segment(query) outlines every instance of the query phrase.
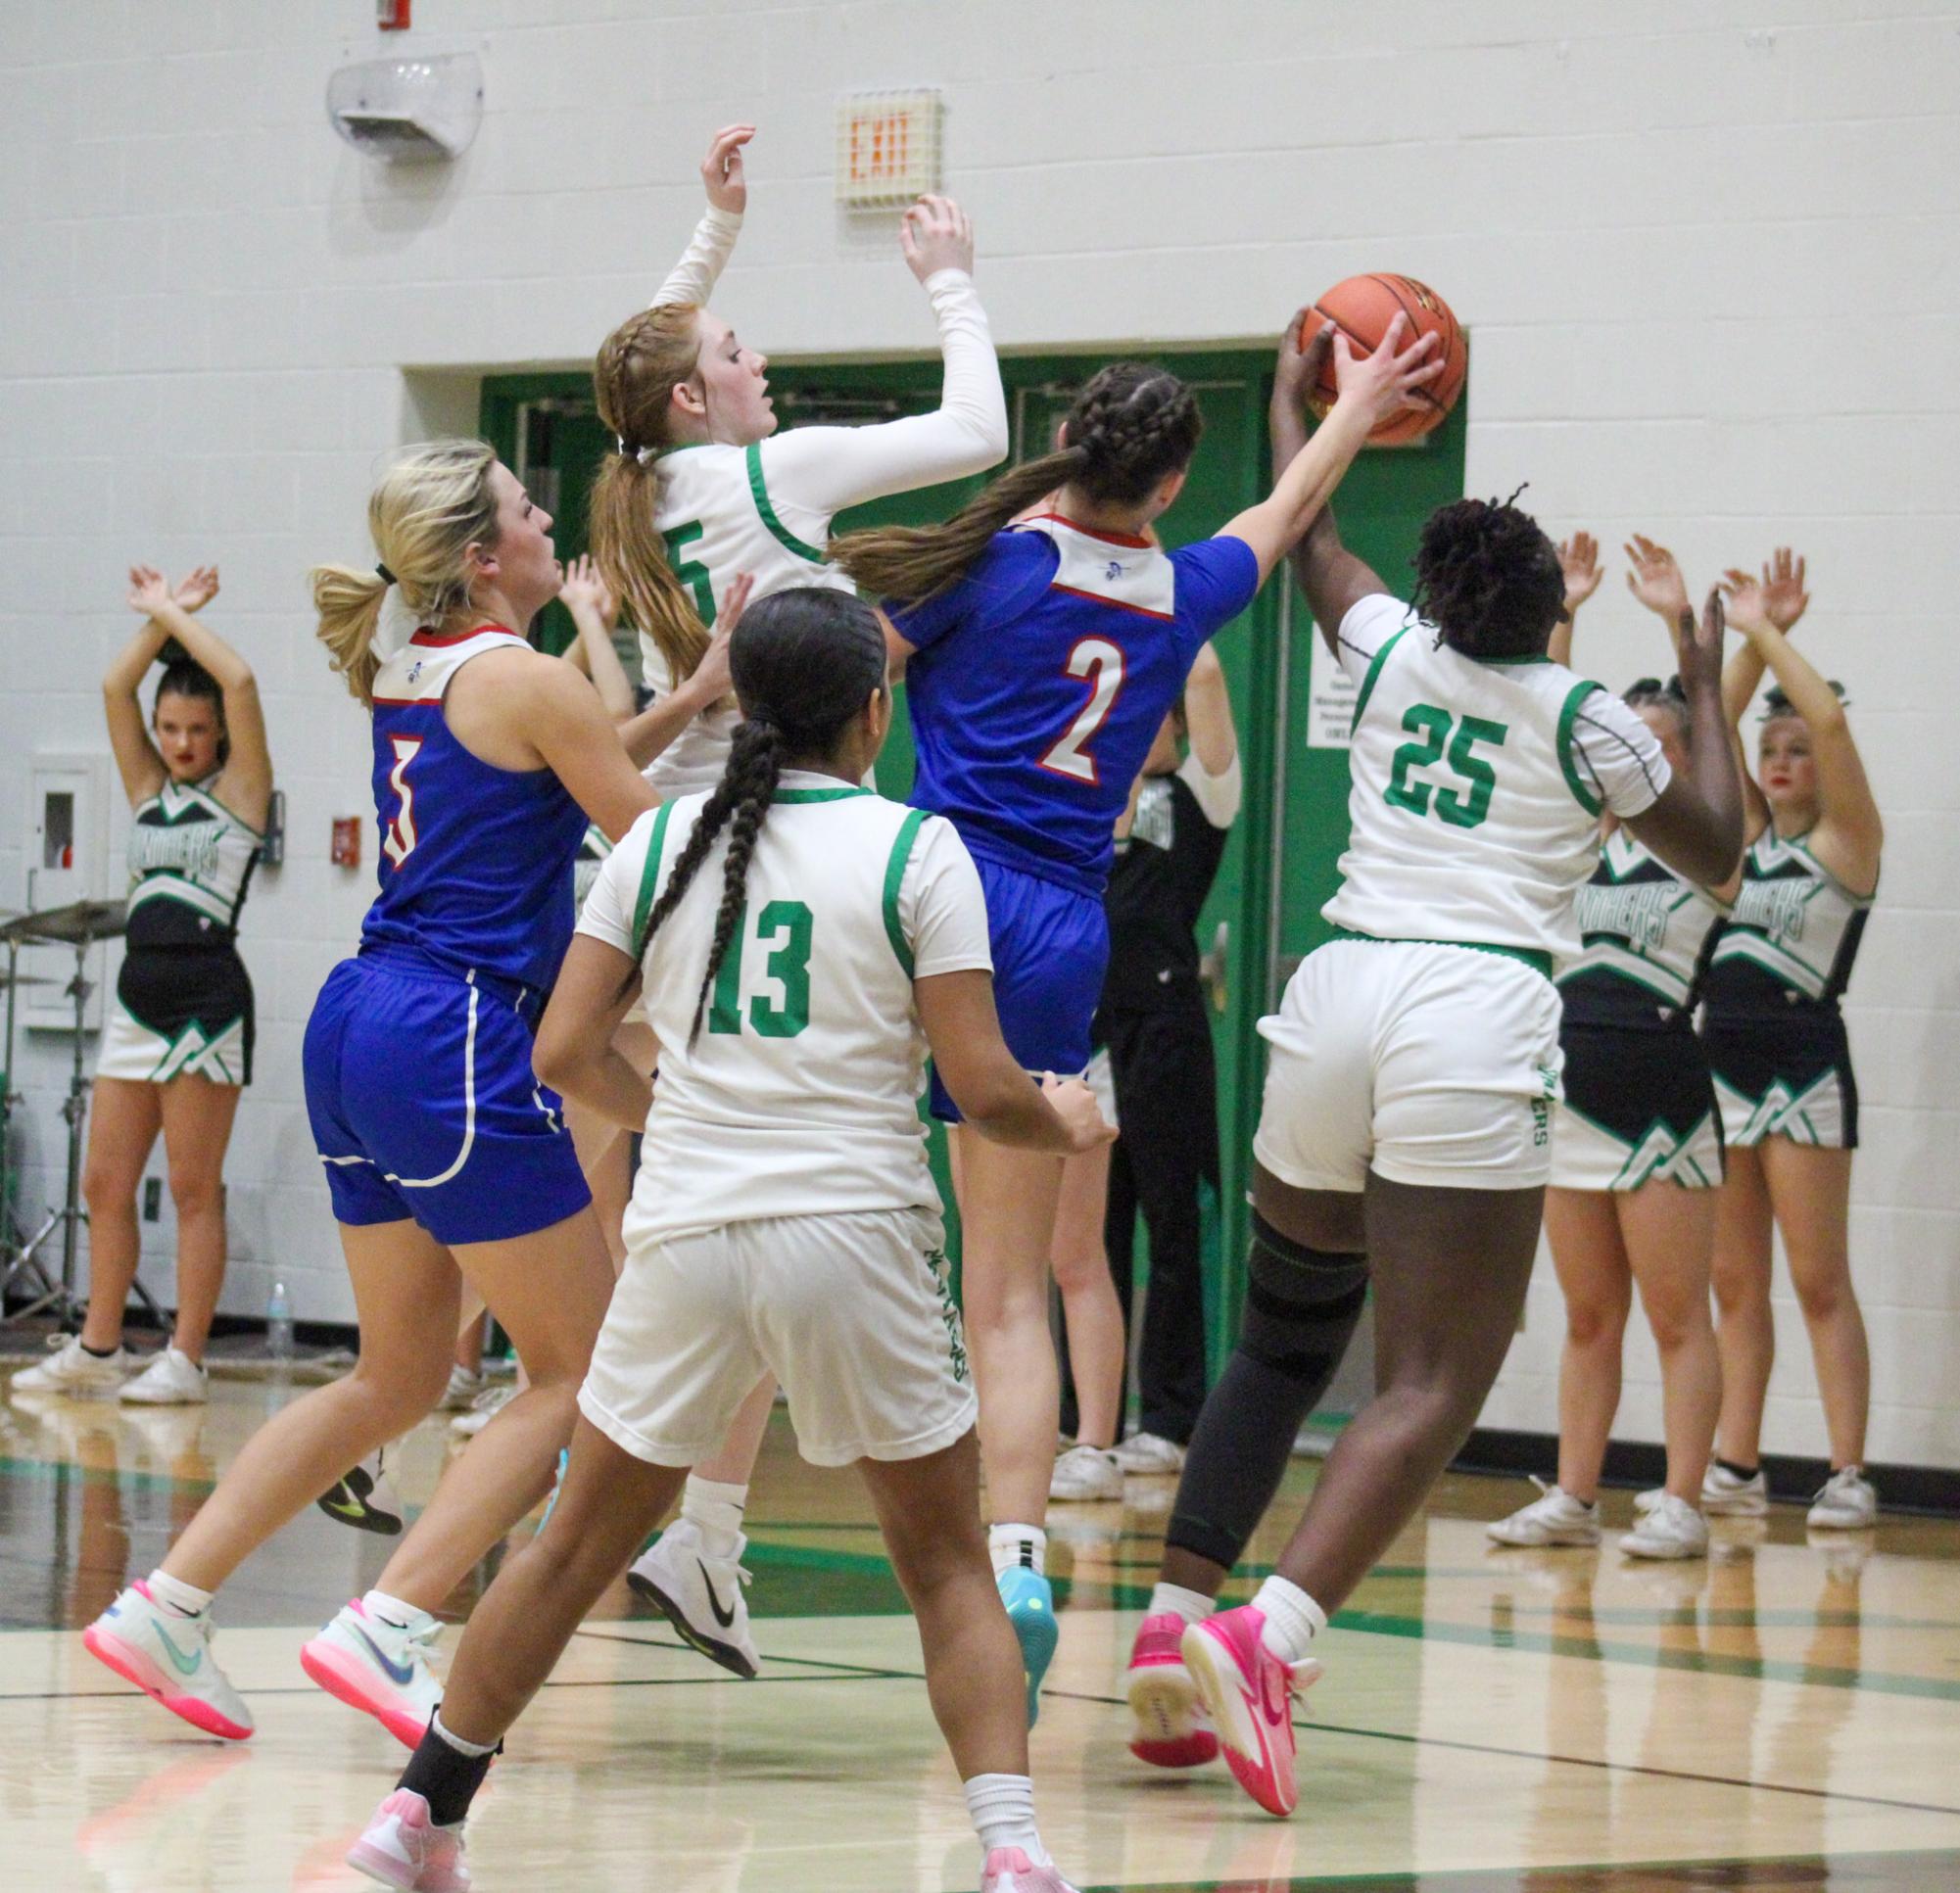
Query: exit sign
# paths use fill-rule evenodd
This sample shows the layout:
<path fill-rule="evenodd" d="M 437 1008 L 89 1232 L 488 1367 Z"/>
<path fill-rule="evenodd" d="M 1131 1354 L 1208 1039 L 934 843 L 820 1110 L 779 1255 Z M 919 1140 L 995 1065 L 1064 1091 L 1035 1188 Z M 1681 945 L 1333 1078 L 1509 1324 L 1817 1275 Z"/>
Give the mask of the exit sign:
<path fill-rule="evenodd" d="M 838 101 L 836 200 L 851 208 L 875 208 L 908 204 L 922 194 L 940 189 L 943 97 L 935 88 L 851 94 Z"/>

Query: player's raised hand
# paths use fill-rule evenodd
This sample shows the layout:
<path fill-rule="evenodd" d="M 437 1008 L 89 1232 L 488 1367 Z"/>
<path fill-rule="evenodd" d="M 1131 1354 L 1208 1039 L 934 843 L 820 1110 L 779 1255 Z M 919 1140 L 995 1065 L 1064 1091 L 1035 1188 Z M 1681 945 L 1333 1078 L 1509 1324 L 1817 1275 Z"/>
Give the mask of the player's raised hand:
<path fill-rule="evenodd" d="M 1677 665 L 1684 688 L 1692 694 L 1701 690 L 1720 692 L 1726 619 L 1722 590 L 1719 586 L 1710 590 L 1697 622 L 1688 609 L 1684 594 L 1682 616 L 1676 627 Z"/>
<path fill-rule="evenodd" d="M 217 595 L 219 589 L 218 569 L 214 565 L 200 565 L 179 582 L 172 594 L 177 605 L 186 612 L 194 613 L 205 607 Z"/>
<path fill-rule="evenodd" d="M 742 150 L 754 135 L 755 126 L 751 124 L 734 124 L 723 128 L 714 135 L 700 170 L 709 205 L 716 210 L 739 214 L 745 211 L 746 189 Z"/>
<path fill-rule="evenodd" d="M 1275 366 L 1274 400 L 1296 411 L 1304 409 L 1309 394 L 1319 378 L 1330 352 L 1337 325 L 1324 319 L 1315 324 L 1311 306 L 1298 310 L 1282 332 Z"/>
<path fill-rule="evenodd" d="M 1115 1141 L 1119 1131 L 1103 1118 L 1093 1091 L 1079 1078 L 1061 1079 L 1049 1072 L 1042 1076 L 1040 1089 L 1070 1133 L 1072 1154 L 1079 1154 Z"/>
<path fill-rule="evenodd" d="M 1339 400 L 1362 404 L 1371 430 L 1411 404 L 1414 392 L 1442 372 L 1444 360 L 1432 357 L 1440 337 L 1431 330 L 1404 348 L 1410 324 L 1406 313 L 1396 314 L 1377 349 L 1370 355 L 1357 355 L 1345 332 L 1337 330 L 1332 342 Z"/>
<path fill-rule="evenodd" d="M 609 631 L 617 620 L 618 604 L 595 560 L 587 553 L 563 566 L 558 596 L 572 611 L 587 610 L 595 614 L 603 627 Z"/>
<path fill-rule="evenodd" d="M 1597 592 L 1602 580 L 1603 570 L 1599 558 L 1598 543 L 1591 534 L 1581 531 L 1558 544 L 1557 549 L 1564 586 L 1564 609 L 1568 620 Z"/>
<path fill-rule="evenodd" d="M 1623 548 L 1630 562 L 1628 589 L 1640 602 L 1673 625 L 1692 611 L 1682 574 L 1670 549 L 1637 534 Z"/>
<path fill-rule="evenodd" d="M 953 268 L 972 273 L 975 254 L 971 222 L 957 203 L 949 197 L 928 193 L 907 209 L 901 219 L 900 244 L 909 268 L 922 285 L 937 270 Z"/>

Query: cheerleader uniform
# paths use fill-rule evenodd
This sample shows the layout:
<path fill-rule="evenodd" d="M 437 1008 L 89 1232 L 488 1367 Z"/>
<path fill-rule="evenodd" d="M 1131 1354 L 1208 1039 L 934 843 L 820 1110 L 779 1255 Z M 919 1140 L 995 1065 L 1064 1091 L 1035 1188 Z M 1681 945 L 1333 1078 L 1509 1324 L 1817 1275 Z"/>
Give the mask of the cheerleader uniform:
<path fill-rule="evenodd" d="M 1729 1145 L 1753 1146 L 1772 1134 L 1817 1148 L 1853 1149 L 1857 1146 L 1857 1092 L 1840 1006 L 1873 899 L 1850 892 L 1813 857 L 1802 837 L 1780 837 L 1767 828 L 1745 856 L 1744 880 L 1732 916 L 1715 939 L 1705 981 L 1702 1038 Z"/>
<path fill-rule="evenodd" d="M 1692 1026 L 1697 981 L 1711 933 L 1727 911 L 1712 895 L 1677 876 L 1622 828 L 1605 840 L 1599 866 L 1576 899 L 1584 951 L 1563 968 L 1556 982 L 1562 1002 L 1563 1100 L 1554 1107 L 1552 1184 L 1586 1191 L 1631 1191 L 1656 1179 L 1697 1189 L 1719 1186 L 1723 1173 L 1722 1132 L 1705 1057 Z"/>
<path fill-rule="evenodd" d="M 126 950 L 103 1037 L 96 1077 L 161 1084 L 185 1073 L 200 1074 L 219 1084 L 250 1083 L 255 1028 L 252 983 L 235 945 L 237 924 L 263 836 L 214 798 L 215 773 L 195 783 L 169 781 L 136 808 L 129 842 Z"/>

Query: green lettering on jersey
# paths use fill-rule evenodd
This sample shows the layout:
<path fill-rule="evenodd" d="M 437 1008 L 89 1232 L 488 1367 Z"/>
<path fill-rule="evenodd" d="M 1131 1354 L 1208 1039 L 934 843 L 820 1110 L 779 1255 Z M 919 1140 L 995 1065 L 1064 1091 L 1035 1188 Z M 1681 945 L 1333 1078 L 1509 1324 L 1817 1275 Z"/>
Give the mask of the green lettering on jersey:
<path fill-rule="evenodd" d="M 705 628 L 712 629 L 716 621 L 716 604 L 708 569 L 703 563 L 685 557 L 685 547 L 703 537 L 704 528 L 701 522 L 696 521 L 668 531 L 663 534 L 669 564 L 679 581 L 691 590 L 696 612 Z"/>
<path fill-rule="evenodd" d="M 1447 710 L 1431 704 L 1414 704 L 1406 712 L 1401 726 L 1419 739 L 1401 745 L 1395 753 L 1390 781 L 1383 800 L 1422 818 L 1430 813 L 1433 794 L 1434 814 L 1447 825 L 1467 829 L 1480 826 L 1487 818 L 1498 780 L 1492 763 L 1474 753 L 1478 743 L 1501 748 L 1507 735 L 1507 726 L 1467 715 L 1459 722 Z M 1445 759 L 1446 747 L 1448 764 L 1462 787 L 1410 780 L 1412 771 L 1432 767 Z"/>

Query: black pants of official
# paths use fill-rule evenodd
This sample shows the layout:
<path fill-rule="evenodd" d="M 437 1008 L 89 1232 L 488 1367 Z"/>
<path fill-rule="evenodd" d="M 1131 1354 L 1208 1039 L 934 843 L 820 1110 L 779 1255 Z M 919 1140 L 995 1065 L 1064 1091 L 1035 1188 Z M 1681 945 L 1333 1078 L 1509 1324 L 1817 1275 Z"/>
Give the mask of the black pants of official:
<path fill-rule="evenodd" d="M 1181 1443 L 1188 1443 L 1206 1396 L 1206 1342 L 1201 1236 L 1207 1197 L 1216 1218 L 1219 1177 L 1216 1065 L 1209 1023 L 1198 994 L 1187 1007 L 1153 1012 L 1103 1011 L 1098 1023 L 1111 1060 L 1122 1135 L 1113 1149 L 1104 1239 L 1128 1332 L 1133 1291 L 1131 1259 L 1139 1209 L 1149 1240 L 1149 1283 L 1138 1361 L 1140 1429 Z"/>

